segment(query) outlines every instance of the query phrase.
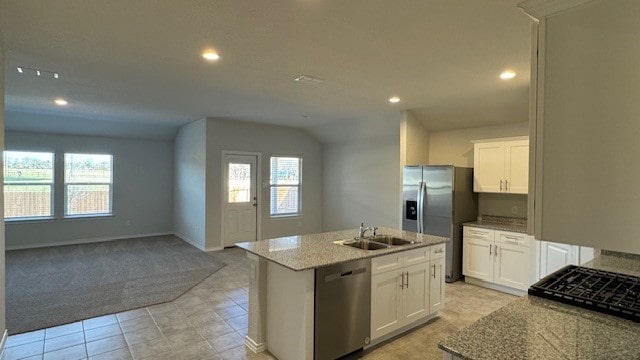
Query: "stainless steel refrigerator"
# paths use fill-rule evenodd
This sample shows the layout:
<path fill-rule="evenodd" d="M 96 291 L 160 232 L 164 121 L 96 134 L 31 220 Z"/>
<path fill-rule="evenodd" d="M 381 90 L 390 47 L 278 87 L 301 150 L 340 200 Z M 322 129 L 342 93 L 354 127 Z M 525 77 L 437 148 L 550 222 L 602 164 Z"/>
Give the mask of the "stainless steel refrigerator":
<path fill-rule="evenodd" d="M 462 277 L 462 223 L 477 220 L 477 196 L 473 191 L 473 169 L 450 166 L 423 165 L 425 166 L 405 166 L 403 173 L 403 190 L 402 225 L 404 230 L 447 237 L 452 240 L 446 244 L 446 269 L 445 278 L 446 282 L 454 282 Z"/>

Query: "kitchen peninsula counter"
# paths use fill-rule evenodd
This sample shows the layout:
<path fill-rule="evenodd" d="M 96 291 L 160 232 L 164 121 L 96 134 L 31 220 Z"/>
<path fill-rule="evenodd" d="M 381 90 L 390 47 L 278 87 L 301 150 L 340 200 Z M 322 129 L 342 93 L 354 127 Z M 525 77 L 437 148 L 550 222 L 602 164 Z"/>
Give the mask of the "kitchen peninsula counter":
<path fill-rule="evenodd" d="M 640 323 L 533 296 L 519 299 L 483 318 L 469 327 L 440 342 L 439 347 L 452 359 L 579 359 L 583 360 L 600 359 L 631 359 L 640 357 L 640 343 L 638 339 L 640 332 Z M 640 259 L 625 257 L 609 253 L 599 256 L 584 266 L 607 271 L 612 271 L 636 276 L 640 276 Z"/>
<path fill-rule="evenodd" d="M 239 247 L 244 249 L 248 252 L 283 266 L 294 271 L 301 271 L 356 260 L 375 257 L 443 243 L 449 241 L 448 238 L 382 227 L 378 229 L 378 235 L 387 235 L 416 242 L 414 244 L 395 246 L 387 249 L 373 250 L 364 250 L 332 243 L 337 240 L 353 239 L 357 233 L 357 229 L 314 234 L 290 236 L 254 242 L 246 242 L 235 244 Z"/>

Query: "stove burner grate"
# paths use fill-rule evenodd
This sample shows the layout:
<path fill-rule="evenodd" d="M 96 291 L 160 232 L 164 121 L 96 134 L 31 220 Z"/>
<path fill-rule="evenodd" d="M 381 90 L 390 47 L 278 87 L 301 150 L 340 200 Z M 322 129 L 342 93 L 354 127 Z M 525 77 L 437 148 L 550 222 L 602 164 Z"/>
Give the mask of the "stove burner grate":
<path fill-rule="evenodd" d="M 616 316 L 640 323 L 640 278 L 635 276 L 621 274 L 600 270 L 569 265 L 547 276 L 529 288 L 528 293 L 532 295 Z"/>

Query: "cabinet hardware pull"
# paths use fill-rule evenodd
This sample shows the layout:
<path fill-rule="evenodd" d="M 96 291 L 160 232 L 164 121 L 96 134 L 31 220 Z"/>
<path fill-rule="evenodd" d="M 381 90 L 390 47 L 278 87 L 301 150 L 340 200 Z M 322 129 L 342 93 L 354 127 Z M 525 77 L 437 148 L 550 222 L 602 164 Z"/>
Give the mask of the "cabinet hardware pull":
<path fill-rule="evenodd" d="M 500 180 L 500 191 L 504 190 L 503 189 L 503 180 Z"/>
<path fill-rule="evenodd" d="M 492 246 L 490 243 L 489 248 L 489 254 L 492 255 Z"/>
<path fill-rule="evenodd" d="M 505 180 L 505 191 L 508 191 L 508 180 Z"/>
<path fill-rule="evenodd" d="M 402 273 L 401 288 L 404 289 L 405 282 L 404 279 L 405 274 L 403 271 Z"/>
<path fill-rule="evenodd" d="M 435 280 L 436 276 L 436 265 L 433 265 L 433 277 Z"/>
<path fill-rule="evenodd" d="M 498 254 L 498 245 L 495 245 L 494 254 L 494 256 L 497 256 Z"/>
<path fill-rule="evenodd" d="M 409 288 L 409 273 L 407 270 L 406 275 L 407 273 L 407 278 L 406 287 Z"/>

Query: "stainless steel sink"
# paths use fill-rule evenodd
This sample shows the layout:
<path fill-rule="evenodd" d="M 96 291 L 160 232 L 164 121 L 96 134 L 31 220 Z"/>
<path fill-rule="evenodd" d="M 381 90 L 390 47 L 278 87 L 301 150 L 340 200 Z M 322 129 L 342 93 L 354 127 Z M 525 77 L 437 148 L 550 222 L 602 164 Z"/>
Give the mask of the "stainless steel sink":
<path fill-rule="evenodd" d="M 387 249 L 391 246 L 379 242 L 371 241 L 368 239 L 355 239 L 353 240 L 341 240 L 332 242 L 335 244 L 341 245 L 348 246 L 365 250 L 378 250 Z"/>
<path fill-rule="evenodd" d="M 379 243 L 385 244 L 389 246 L 409 245 L 415 243 L 415 241 L 408 240 L 394 237 L 393 236 L 385 235 L 378 235 L 368 239 L 368 240 Z"/>

